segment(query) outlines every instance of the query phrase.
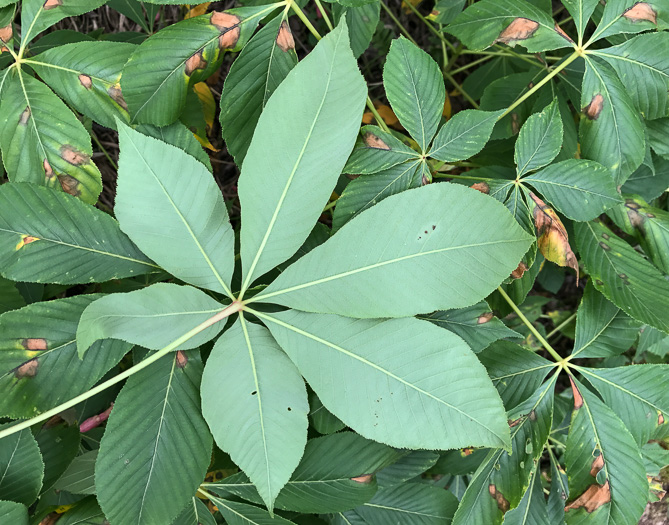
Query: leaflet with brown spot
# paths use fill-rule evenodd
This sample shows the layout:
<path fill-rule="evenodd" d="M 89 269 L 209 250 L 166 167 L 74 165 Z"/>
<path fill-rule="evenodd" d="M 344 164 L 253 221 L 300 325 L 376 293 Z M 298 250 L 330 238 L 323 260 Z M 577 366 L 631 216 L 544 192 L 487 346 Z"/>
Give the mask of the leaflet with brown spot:
<path fill-rule="evenodd" d="M 495 41 L 495 43 L 502 43 L 509 44 L 513 42 L 525 40 L 533 36 L 539 27 L 539 23 L 529 19 L 520 17 L 513 20 L 510 25 L 503 30 Z"/>
<path fill-rule="evenodd" d="M 61 158 L 70 164 L 76 166 L 80 166 L 89 162 L 90 162 L 90 156 L 76 149 L 72 146 L 67 144 L 60 147 L 60 154 Z"/>
<path fill-rule="evenodd" d="M 595 459 L 592 464 L 590 472 L 590 475 L 596 478 L 599 472 L 604 466 L 604 459 L 602 454 L 600 453 Z"/>
<path fill-rule="evenodd" d="M 21 114 L 19 120 L 19 125 L 26 125 L 30 118 L 31 114 L 31 112 L 30 107 L 26 107 L 22 113 Z"/>
<path fill-rule="evenodd" d="M 659 412 L 658 415 L 658 426 L 664 424 L 665 420 L 664 416 L 663 416 L 662 412 Z"/>
<path fill-rule="evenodd" d="M 190 77 L 194 71 L 199 69 L 203 69 L 207 66 L 208 62 L 203 58 L 203 50 L 200 50 L 192 55 L 185 63 L 185 74 Z"/>
<path fill-rule="evenodd" d="M 627 215 L 630 221 L 631 226 L 638 229 L 642 227 L 646 217 L 639 212 L 641 205 L 632 199 L 625 199 L 625 207 L 627 211 Z"/>
<path fill-rule="evenodd" d="M 45 171 L 45 175 L 46 179 L 50 179 L 54 177 L 54 173 L 52 168 L 50 164 L 46 158 L 45 158 L 43 162 L 43 166 Z"/>
<path fill-rule="evenodd" d="M 606 483 L 601 486 L 597 484 L 590 485 L 584 493 L 571 503 L 565 507 L 565 512 L 573 509 L 584 508 L 590 514 L 603 505 L 611 501 L 610 486 L 608 480 Z"/>
<path fill-rule="evenodd" d="M 502 513 L 506 513 L 509 509 L 510 505 L 507 499 L 499 492 L 494 484 L 490 484 L 488 488 L 489 488 L 489 492 L 491 496 L 495 499 L 498 507 L 502 512 Z"/>
<path fill-rule="evenodd" d="M 278 46 L 283 52 L 287 52 L 295 49 L 295 44 L 293 36 L 289 26 L 286 21 L 283 21 L 280 26 L 276 41 Z"/>
<path fill-rule="evenodd" d="M 63 174 L 58 176 L 58 178 L 63 191 L 73 196 L 77 197 L 81 194 L 81 190 L 79 188 L 79 182 L 75 178 L 67 174 Z"/>
<path fill-rule="evenodd" d="M 235 47 L 240 36 L 241 30 L 239 26 L 241 19 L 237 16 L 229 13 L 214 11 L 211 16 L 210 21 L 222 34 L 219 39 L 219 47 L 222 49 L 230 49 Z"/>
<path fill-rule="evenodd" d="M 599 116 L 603 108 L 604 102 L 604 97 L 600 94 L 596 94 L 591 101 L 583 110 L 586 116 L 590 120 L 596 120 Z"/>
<path fill-rule="evenodd" d="M 38 238 L 33 236 L 22 234 L 21 239 L 17 245 L 16 245 L 15 249 L 18 250 L 22 248 L 26 245 L 36 241 L 41 240 Z"/>
<path fill-rule="evenodd" d="M 44 10 L 48 10 L 56 8 L 62 5 L 63 4 L 62 0 L 46 0 L 44 4 L 43 5 Z"/>
<path fill-rule="evenodd" d="M 118 104 L 122 108 L 127 111 L 128 107 L 126 102 L 123 97 L 121 89 L 120 84 L 117 83 L 109 88 L 107 92 L 111 99 Z"/>
<path fill-rule="evenodd" d="M 485 182 L 479 182 L 472 185 L 471 188 L 480 191 L 480 192 L 485 194 L 489 194 L 490 190 L 490 186 Z"/>
<path fill-rule="evenodd" d="M 532 192 L 530 192 L 532 213 L 538 236 L 538 247 L 546 259 L 561 266 L 568 266 L 574 269 L 576 273 L 577 285 L 579 278 L 579 269 L 578 262 L 575 255 L 570 246 L 567 232 L 561 221 L 553 209 L 548 206 Z"/>
<path fill-rule="evenodd" d="M 90 90 L 92 86 L 92 80 L 90 76 L 84 74 L 80 74 L 78 77 L 81 85 L 88 90 Z"/>
<path fill-rule="evenodd" d="M 507 422 L 509 427 L 512 428 L 518 425 L 522 422 L 523 418 L 522 416 L 514 420 L 508 420 Z"/>
<path fill-rule="evenodd" d="M 561 36 L 571 43 L 574 43 L 574 40 L 556 23 L 554 27 L 555 31 Z"/>
<path fill-rule="evenodd" d="M 4 27 L 0 28 L 0 39 L 3 43 L 7 43 L 11 40 L 13 35 L 13 30 L 11 22 L 10 24 Z"/>
<path fill-rule="evenodd" d="M 574 399 L 574 409 L 576 410 L 580 409 L 583 405 L 583 398 L 580 392 L 574 382 L 572 378 L 570 377 L 570 381 L 572 389 L 572 391 Z"/>
<path fill-rule="evenodd" d="M 512 271 L 511 276 L 511 277 L 515 279 L 519 279 L 523 277 L 524 273 L 529 269 L 528 265 L 523 261 L 521 261 L 516 269 Z"/>
<path fill-rule="evenodd" d="M 42 351 L 47 350 L 47 343 L 46 339 L 42 338 L 26 338 L 21 341 L 21 346 L 27 350 L 36 351 Z"/>
<path fill-rule="evenodd" d="M 177 351 L 175 357 L 176 363 L 178 368 L 182 369 L 185 368 L 188 362 L 188 358 L 184 352 L 182 351 Z"/>
<path fill-rule="evenodd" d="M 493 312 L 486 312 L 482 314 L 477 318 L 477 324 L 484 324 L 488 322 L 493 319 L 494 315 L 493 316 Z"/>
<path fill-rule="evenodd" d="M 37 373 L 39 365 L 37 358 L 35 358 L 24 363 L 15 369 L 14 372 L 15 377 L 18 379 L 35 377 Z"/>
<path fill-rule="evenodd" d="M 381 138 L 374 134 L 370 132 L 366 132 L 364 136 L 364 141 L 367 146 L 374 149 L 390 150 L 391 149 Z"/>
<path fill-rule="evenodd" d="M 354 481 L 363 484 L 367 484 L 371 483 L 373 476 L 372 474 L 366 474 L 357 477 L 351 478 L 353 482 Z"/>
<path fill-rule="evenodd" d="M 648 21 L 656 25 L 657 25 L 657 13 L 649 3 L 645 2 L 638 2 L 621 15 L 634 23 L 641 21 Z"/>

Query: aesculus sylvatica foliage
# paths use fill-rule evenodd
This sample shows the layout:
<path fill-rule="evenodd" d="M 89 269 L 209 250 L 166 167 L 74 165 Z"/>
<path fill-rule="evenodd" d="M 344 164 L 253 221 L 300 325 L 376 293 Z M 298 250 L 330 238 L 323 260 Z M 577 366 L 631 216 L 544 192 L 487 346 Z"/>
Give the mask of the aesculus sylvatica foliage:
<path fill-rule="evenodd" d="M 184 7 L 173 1 L 103 0 L 0 0 L 0 148 L 5 179 L 0 195 L 0 524 L 241 525 L 349 525 L 634 525 L 649 504 L 663 498 L 669 442 L 669 219 L 666 193 L 669 177 L 669 2 L 621 0 L 447 0 L 387 4 L 385 0 L 252 1 Z M 77 20 L 120 12 L 136 31 L 73 31 Z"/>

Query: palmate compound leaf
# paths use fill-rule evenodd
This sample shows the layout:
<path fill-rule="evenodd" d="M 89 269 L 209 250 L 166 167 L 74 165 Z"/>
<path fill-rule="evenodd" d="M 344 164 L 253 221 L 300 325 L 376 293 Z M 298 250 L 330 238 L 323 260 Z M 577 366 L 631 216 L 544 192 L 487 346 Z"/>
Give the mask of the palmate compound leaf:
<path fill-rule="evenodd" d="M 63 192 L 26 183 L 13 183 L 0 185 L 0 272 L 4 277 L 17 281 L 70 284 L 101 282 L 159 271 L 159 267 L 147 258 L 120 229 L 118 223 L 107 214 Z"/>
<path fill-rule="evenodd" d="M 377 482 L 373 474 L 398 460 L 404 454 L 380 443 L 368 440 L 352 432 L 342 432 L 328 436 L 312 439 L 307 442 L 303 457 L 288 483 L 283 488 L 276 500 L 275 507 L 281 509 L 304 513 L 325 513 L 345 511 L 358 506 L 370 500 L 377 491 Z M 235 495 L 254 503 L 263 503 L 255 487 L 242 472 L 223 479 L 220 483 L 204 484 L 205 488 L 222 496 Z"/>
<path fill-rule="evenodd" d="M 669 284 L 660 271 L 645 259 L 628 244 L 597 220 L 587 223 L 579 223 L 575 224 L 576 241 L 582 261 L 593 280 L 595 288 L 622 310 L 631 317 L 665 332 L 669 332 L 669 311 L 666 307 L 666 299 L 669 295 Z"/>
<path fill-rule="evenodd" d="M 501 524 L 505 513 L 518 506 L 529 485 L 530 476 L 537 466 L 550 432 L 553 415 L 554 384 L 558 374 L 554 374 L 550 381 L 544 384 L 526 401 L 508 413 L 508 424 L 511 432 L 512 452 L 499 449 L 490 451 L 477 470 L 467 488 L 453 520 L 453 525 L 485 524 L 494 525 Z"/>
<path fill-rule="evenodd" d="M 211 458 L 212 438 L 200 413 L 199 390 L 203 367 L 198 350 L 172 353 L 129 378 L 117 398 L 101 442 L 95 469 L 95 482 L 98 501 L 110 523 L 144 525 L 169 524 L 189 502 L 204 477 Z"/>
<path fill-rule="evenodd" d="M 0 316 L 0 389 L 4 394 L 0 398 L 0 415 L 18 418 L 30 417 L 50 409 L 82 393 L 91 387 L 126 354 L 130 346 L 119 341 L 98 341 L 81 361 L 77 355 L 76 344 L 76 329 L 83 310 L 102 295 L 92 294 L 36 303 Z"/>
<path fill-rule="evenodd" d="M 184 108 L 188 86 L 208 78 L 220 65 L 225 50 L 239 51 L 250 37 L 261 16 L 272 11 L 276 7 L 263 5 L 233 9 L 223 12 L 214 11 L 208 14 L 184 20 L 168 26 L 150 37 L 137 48 L 124 67 L 121 83 L 121 88 L 134 124 L 143 123 L 165 126 L 177 120 Z"/>
<path fill-rule="evenodd" d="M 574 407 L 566 447 L 565 458 L 569 484 L 569 501 L 566 507 L 566 523 L 570 525 L 583 524 L 612 525 L 637 523 L 646 505 L 648 489 L 644 466 L 636 443 L 622 422 L 608 406 L 576 380 L 572 378 L 574 395 Z"/>
<path fill-rule="evenodd" d="M 234 234 L 228 218 L 227 209 L 218 185 L 204 166 L 182 150 L 137 132 L 117 120 L 120 145 L 119 168 L 115 212 L 122 229 L 143 251 L 175 276 L 191 284 L 226 294 L 231 297 L 230 283 L 234 267 Z"/>
<path fill-rule="evenodd" d="M 292 70 L 270 98 L 260 118 L 243 164 L 239 184 L 239 196 L 242 210 L 241 253 L 243 272 L 242 295 L 255 279 L 286 260 L 295 253 L 307 237 L 328 199 L 354 145 L 367 92 L 364 80 L 349 47 L 347 27 L 343 19 L 338 26 L 318 43 L 312 52 Z"/>
<path fill-rule="evenodd" d="M 241 315 L 239 320 L 218 340 L 207 362 L 201 388 L 203 414 L 219 447 L 230 455 L 233 461 L 249 476 L 269 510 L 273 510 L 274 500 L 297 466 L 303 454 L 307 436 L 309 406 L 304 382 L 295 366 L 280 348 L 266 328 L 249 322 Z"/>
<path fill-rule="evenodd" d="M 91 159 L 92 153 L 91 139 L 83 125 L 62 101 L 45 85 L 21 70 L 13 69 L 5 77 L 0 105 L 0 118 L 5 123 L 0 130 L 0 144 L 4 165 L 12 182 L 30 182 L 60 189 L 91 204 L 95 203 L 102 189 L 101 174 Z"/>
<path fill-rule="evenodd" d="M 445 87 L 442 75 L 436 62 L 425 52 L 405 38 L 401 37 L 392 42 L 383 71 L 383 80 L 387 97 L 402 126 L 407 130 L 423 152 L 427 150 L 435 134 L 442 115 L 445 98 Z"/>
<path fill-rule="evenodd" d="M 77 346 L 79 355 L 83 356 L 96 341 L 108 339 L 118 339 L 154 350 L 159 350 L 204 322 L 222 310 L 224 306 L 196 288 L 167 283 L 159 283 L 133 292 L 110 294 L 90 304 L 81 316 L 77 330 Z M 204 329 L 180 345 L 178 349 L 192 349 L 212 339 L 224 328 L 223 323 L 218 322 Z"/>
<path fill-rule="evenodd" d="M 296 311 L 268 314 L 255 312 L 267 325 L 277 341 L 295 364 L 328 410 L 361 435 L 397 447 L 407 448 L 446 449 L 472 446 L 509 447 L 509 436 L 502 404 L 482 366 L 462 339 L 427 322 L 410 318 L 383 320 L 354 319 L 332 315 L 313 314 Z"/>
<path fill-rule="evenodd" d="M 276 303 L 302 310 L 359 317 L 401 317 L 440 310 L 468 307 L 489 295 L 516 267 L 531 243 L 531 238 L 522 229 L 502 204 L 472 189 L 452 184 L 438 183 L 407 191 L 387 198 L 347 223 L 337 234 L 289 267 L 265 290 L 250 300 Z"/>

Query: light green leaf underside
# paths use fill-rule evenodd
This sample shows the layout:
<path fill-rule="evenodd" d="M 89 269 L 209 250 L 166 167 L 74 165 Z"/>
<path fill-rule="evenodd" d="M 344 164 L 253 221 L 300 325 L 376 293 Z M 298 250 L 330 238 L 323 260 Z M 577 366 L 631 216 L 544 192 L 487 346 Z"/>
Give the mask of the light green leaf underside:
<path fill-rule="evenodd" d="M 280 345 L 297 366 L 327 409 L 363 436 L 397 447 L 407 448 L 446 449 L 468 446 L 508 446 L 508 429 L 501 404 L 483 368 L 461 339 L 429 323 L 410 318 L 386 320 L 359 320 L 337 316 L 288 311 L 269 315 L 256 313 L 265 321 Z"/>
<path fill-rule="evenodd" d="M 76 330 L 81 315 L 86 307 L 102 295 L 94 294 L 73 297 L 32 304 L 21 309 L 3 314 L 0 318 L 2 329 L 0 333 L 0 389 L 5 393 L 0 398 L 0 415 L 18 418 L 30 417 L 50 409 L 88 390 L 111 368 L 121 359 L 130 348 L 127 344 L 117 341 L 98 341 L 81 361 L 78 357 L 76 347 Z"/>
<path fill-rule="evenodd" d="M 481 300 L 493 291 L 516 267 L 532 241 L 502 205 L 477 191 L 453 184 L 438 183 L 407 191 L 385 199 L 346 224 L 337 234 L 289 267 L 271 285 L 252 300 L 274 302 L 302 310 L 361 317 L 399 317 L 440 310 L 467 307 Z M 433 275 L 435 266 L 441 269 L 435 280 L 425 280 L 425 274 Z"/>
<path fill-rule="evenodd" d="M 170 354 L 129 378 L 117 398 L 102 439 L 96 464 L 95 475 L 98 500 L 107 518 L 113 523 L 148 525 L 171 522 L 189 502 L 204 477 L 211 458 L 212 438 L 200 413 L 199 387 L 203 369 L 198 350 L 176 354 Z"/>
<path fill-rule="evenodd" d="M 2 276 L 18 281 L 70 284 L 101 282 L 159 271 L 159 267 L 146 258 L 119 228 L 118 223 L 109 215 L 62 192 L 26 183 L 13 183 L 0 186 L 0 265 Z"/>
<path fill-rule="evenodd" d="M 211 175 L 204 166 L 182 150 L 137 132 L 118 121 L 121 154 L 120 152 L 115 212 L 123 231 L 148 255 L 175 276 L 191 284 L 231 295 L 230 284 L 234 267 L 234 235 L 220 189 Z M 147 199 L 152 206 L 146 206 Z"/>
<path fill-rule="evenodd" d="M 30 182 L 63 190 L 91 204 L 95 203 L 102 189 L 101 174 L 91 159 L 92 153 L 91 139 L 83 125 L 62 101 L 45 85 L 23 71 L 12 69 L 3 85 L 0 107 L 0 118 L 7 123 L 0 131 L 0 146 L 2 150 L 4 165 L 12 182 Z"/>
<path fill-rule="evenodd" d="M 232 459 L 251 479 L 268 508 L 272 510 L 275 499 L 299 463 L 306 445 L 309 405 L 303 379 L 293 364 L 279 347 L 266 328 L 249 322 L 241 318 L 218 340 L 207 362 L 201 388 L 203 414 L 219 447 L 230 455 Z"/>
<path fill-rule="evenodd" d="M 167 283 L 159 283 L 133 292 L 111 294 L 99 299 L 86 308 L 80 319 L 77 331 L 77 344 L 79 355 L 83 356 L 95 341 L 106 339 L 118 339 L 150 349 L 159 350 L 221 311 L 225 307 L 197 288 Z M 220 322 L 206 328 L 183 343 L 177 349 L 190 349 L 195 348 L 216 336 L 224 328 Z"/>
<path fill-rule="evenodd" d="M 259 120 L 243 165 L 239 183 L 239 195 L 242 209 L 241 254 L 243 273 L 242 290 L 246 290 L 255 279 L 292 256 L 306 239 L 327 202 L 354 144 L 366 95 L 366 87 L 350 50 L 346 25 L 343 20 L 339 26 L 320 41 L 312 52 L 290 72 L 269 100 Z"/>

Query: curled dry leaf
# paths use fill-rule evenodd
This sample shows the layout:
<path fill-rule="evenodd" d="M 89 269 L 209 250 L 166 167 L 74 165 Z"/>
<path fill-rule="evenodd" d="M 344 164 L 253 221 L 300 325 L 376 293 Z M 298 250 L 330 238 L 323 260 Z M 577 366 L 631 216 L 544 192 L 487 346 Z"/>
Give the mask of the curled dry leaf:
<path fill-rule="evenodd" d="M 293 36 L 289 26 L 286 21 L 283 21 L 280 26 L 276 41 L 278 46 L 283 52 L 287 52 L 295 49 L 295 44 Z"/>
<path fill-rule="evenodd" d="M 546 259 L 561 266 L 568 266 L 572 268 L 576 271 L 577 283 L 579 278 L 579 268 L 577 259 L 570 246 L 567 232 L 563 224 L 553 209 L 547 205 L 533 193 L 530 191 L 532 213 L 538 236 L 538 246 L 541 252 Z"/>

